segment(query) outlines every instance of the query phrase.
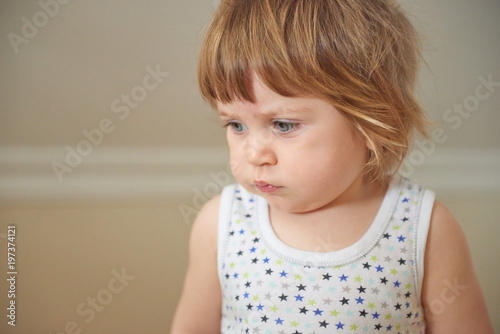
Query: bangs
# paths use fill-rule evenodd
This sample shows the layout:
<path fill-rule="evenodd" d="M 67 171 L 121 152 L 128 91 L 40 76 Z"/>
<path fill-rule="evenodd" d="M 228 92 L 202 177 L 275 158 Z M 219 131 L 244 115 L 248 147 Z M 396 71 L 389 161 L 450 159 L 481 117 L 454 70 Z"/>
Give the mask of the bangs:
<path fill-rule="evenodd" d="M 316 27 L 317 8 L 308 4 L 315 1 L 279 1 L 271 7 L 268 1 L 224 1 L 218 9 L 208 30 L 202 49 L 198 69 L 198 78 L 202 97 L 215 107 L 217 101 L 228 103 L 237 100 L 255 102 L 252 91 L 251 82 L 252 75 L 256 74 L 268 88 L 283 96 L 292 96 L 321 93 L 321 88 L 311 83 L 318 80 L 317 70 L 304 65 L 311 60 L 317 64 L 315 57 L 317 49 L 315 45 L 317 32 Z M 298 33 L 307 37 L 298 37 Z"/>

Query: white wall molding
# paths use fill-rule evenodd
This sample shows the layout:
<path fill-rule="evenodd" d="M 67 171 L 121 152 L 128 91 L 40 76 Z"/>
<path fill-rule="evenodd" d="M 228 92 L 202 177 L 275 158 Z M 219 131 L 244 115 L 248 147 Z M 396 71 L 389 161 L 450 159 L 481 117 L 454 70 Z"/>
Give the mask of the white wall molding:
<path fill-rule="evenodd" d="M 141 148 L 97 148 L 86 157 L 82 158 L 81 164 L 73 168 L 71 173 L 65 173 L 60 182 L 52 166 L 53 161 L 65 164 L 68 151 L 64 148 L 4 147 L 0 149 L 0 205 L 26 204 L 31 205 L 78 203 L 89 203 L 158 202 L 171 201 L 189 203 L 210 197 L 212 193 L 220 191 L 225 182 L 232 182 L 229 177 L 227 148 L 177 148 L 163 149 Z M 405 174 L 427 187 L 433 189 L 440 193 L 460 195 L 463 191 L 476 194 L 493 192 L 500 193 L 500 150 L 492 149 L 440 149 L 425 158 L 424 164 L 415 167 L 414 171 Z"/>

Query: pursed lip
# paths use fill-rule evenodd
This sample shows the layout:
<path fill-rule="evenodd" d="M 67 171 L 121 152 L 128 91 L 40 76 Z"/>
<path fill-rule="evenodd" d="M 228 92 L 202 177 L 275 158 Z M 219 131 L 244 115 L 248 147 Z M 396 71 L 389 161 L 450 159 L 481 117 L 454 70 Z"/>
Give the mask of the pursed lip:
<path fill-rule="evenodd" d="M 271 193 L 276 191 L 281 188 L 283 187 L 279 186 L 276 186 L 268 183 L 264 181 L 254 181 L 253 184 L 260 192 L 267 193 Z"/>

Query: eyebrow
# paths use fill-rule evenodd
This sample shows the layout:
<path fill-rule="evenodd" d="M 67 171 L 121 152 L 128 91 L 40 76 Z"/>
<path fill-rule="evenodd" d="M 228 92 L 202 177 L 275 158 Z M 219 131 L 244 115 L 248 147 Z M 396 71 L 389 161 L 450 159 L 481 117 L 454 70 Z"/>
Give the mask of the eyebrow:
<path fill-rule="evenodd" d="M 301 108 L 288 108 L 273 110 L 265 111 L 261 113 L 259 113 L 260 115 L 269 117 L 273 118 L 277 116 L 283 117 L 287 117 L 290 114 L 300 114 L 309 113 L 313 110 L 307 107 L 303 107 Z M 217 109 L 217 112 L 219 116 L 232 118 L 233 116 L 234 115 L 223 110 Z"/>

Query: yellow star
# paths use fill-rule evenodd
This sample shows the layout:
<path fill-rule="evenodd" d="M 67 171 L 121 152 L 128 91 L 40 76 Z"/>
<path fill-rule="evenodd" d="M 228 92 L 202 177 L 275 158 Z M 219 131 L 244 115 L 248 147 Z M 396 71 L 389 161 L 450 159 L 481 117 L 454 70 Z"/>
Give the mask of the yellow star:
<path fill-rule="evenodd" d="M 279 265 L 280 265 L 284 262 L 280 259 L 278 259 L 277 261 L 276 259 L 276 264 Z"/>
<path fill-rule="evenodd" d="M 362 280 L 362 278 L 358 275 L 359 276 L 355 277 L 355 281 L 357 282 L 361 282 Z"/>
<path fill-rule="evenodd" d="M 271 311 L 276 312 L 278 309 L 274 304 L 270 309 Z"/>
<path fill-rule="evenodd" d="M 406 285 L 405 286 L 406 289 L 410 289 L 412 287 L 411 283 L 409 283 Z"/>
<path fill-rule="evenodd" d="M 391 274 L 396 275 L 398 271 L 395 269 L 391 269 L 390 272 Z"/>
<path fill-rule="evenodd" d="M 386 320 L 390 320 L 392 317 L 390 313 L 386 315 L 385 318 Z"/>
<path fill-rule="evenodd" d="M 373 303 L 368 303 L 368 309 L 369 307 L 372 311 L 375 306 L 375 304 Z"/>
<path fill-rule="evenodd" d="M 290 326 L 293 327 L 298 327 L 296 326 L 300 324 L 294 321 L 292 321 L 291 323 L 290 321 Z"/>
<path fill-rule="evenodd" d="M 315 306 L 313 305 L 317 304 L 315 301 L 315 299 L 310 300 L 308 301 L 308 305 Z"/>
<path fill-rule="evenodd" d="M 336 310 L 332 311 L 330 311 L 330 315 L 333 316 L 338 317 L 336 316 L 340 313 Z"/>
<path fill-rule="evenodd" d="M 299 274 L 295 275 L 294 274 L 294 279 L 298 280 L 302 280 L 302 276 Z"/>
<path fill-rule="evenodd" d="M 233 268 L 235 265 L 235 263 L 233 262 L 231 263 L 230 264 L 230 268 Z"/>
<path fill-rule="evenodd" d="M 257 301 L 259 298 L 258 294 L 257 296 L 256 294 L 253 298 L 254 301 Z"/>
<path fill-rule="evenodd" d="M 377 262 L 378 260 L 377 256 L 371 256 L 371 260 L 374 262 Z"/>
<path fill-rule="evenodd" d="M 352 331 L 356 331 L 358 327 L 356 324 L 354 324 L 350 326 Z"/>

